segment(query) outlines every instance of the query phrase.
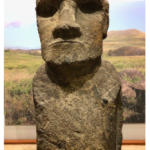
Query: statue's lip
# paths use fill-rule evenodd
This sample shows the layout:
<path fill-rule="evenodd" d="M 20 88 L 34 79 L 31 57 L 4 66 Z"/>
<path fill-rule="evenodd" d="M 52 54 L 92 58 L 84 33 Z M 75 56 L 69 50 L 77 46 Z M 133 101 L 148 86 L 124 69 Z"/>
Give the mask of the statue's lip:
<path fill-rule="evenodd" d="M 56 40 L 52 42 L 48 45 L 50 46 L 55 45 L 61 43 L 73 43 L 84 44 L 80 41 L 74 40 Z"/>

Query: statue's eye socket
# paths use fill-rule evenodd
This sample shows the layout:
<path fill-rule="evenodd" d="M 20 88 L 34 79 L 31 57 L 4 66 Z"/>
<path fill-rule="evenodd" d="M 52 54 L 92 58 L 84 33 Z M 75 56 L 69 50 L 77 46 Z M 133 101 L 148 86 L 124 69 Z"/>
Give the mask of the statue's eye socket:
<path fill-rule="evenodd" d="M 80 7 L 80 10 L 85 13 L 93 13 L 97 11 L 102 10 L 102 4 L 95 2 L 88 2 L 84 4 Z"/>
<path fill-rule="evenodd" d="M 36 8 L 36 12 L 38 16 L 45 17 L 52 17 L 57 11 L 58 10 L 54 7 L 49 5 L 46 5 L 46 3 L 39 3 Z"/>

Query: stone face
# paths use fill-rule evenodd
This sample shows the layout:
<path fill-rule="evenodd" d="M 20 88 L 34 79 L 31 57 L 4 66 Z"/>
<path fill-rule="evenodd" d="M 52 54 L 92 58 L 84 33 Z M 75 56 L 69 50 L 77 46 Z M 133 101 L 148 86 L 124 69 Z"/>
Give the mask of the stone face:
<path fill-rule="evenodd" d="M 103 61 L 100 67 L 95 69 L 97 70 L 87 76 L 78 77 L 82 80 L 87 80 L 84 83 L 80 82 L 78 84 L 78 88 L 72 89 L 68 86 L 60 86 L 53 78 L 46 65 L 41 66 L 37 72 L 33 82 L 34 98 L 36 113 L 37 139 L 37 144 L 38 150 L 60 150 L 58 149 L 70 150 L 120 150 L 121 143 L 122 139 L 121 131 L 122 125 L 122 113 L 121 94 L 120 90 L 121 90 L 119 78 L 113 66 L 107 61 Z"/>
<path fill-rule="evenodd" d="M 42 56 L 45 61 L 57 64 L 67 63 L 71 63 L 79 61 L 84 61 L 88 59 L 94 59 L 102 54 L 102 40 L 106 37 L 107 33 L 108 25 L 108 2 L 105 0 L 48 0 L 37 0 L 37 8 L 36 6 L 37 13 L 37 17 L 38 29 L 40 37 L 42 48 Z"/>
<path fill-rule="evenodd" d="M 121 131 L 122 127 L 122 112 L 121 85 L 118 75 L 114 67 L 109 62 L 101 60 L 102 50 L 102 40 L 106 38 L 109 21 L 108 13 L 109 9 L 109 3 L 105 0 L 37 0 L 36 6 L 38 30 L 40 37 L 42 49 L 42 56 L 46 63 L 38 69 L 33 81 L 33 94 L 36 113 L 37 141 L 37 150 L 117 150 L 121 150 L 122 135 Z"/>

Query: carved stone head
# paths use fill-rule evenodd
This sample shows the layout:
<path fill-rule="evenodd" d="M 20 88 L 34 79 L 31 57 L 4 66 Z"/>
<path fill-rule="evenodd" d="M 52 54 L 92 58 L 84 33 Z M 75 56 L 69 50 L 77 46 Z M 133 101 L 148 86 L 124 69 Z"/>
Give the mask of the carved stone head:
<path fill-rule="evenodd" d="M 37 0 L 36 5 L 37 19 L 38 31 L 40 36 L 42 51 L 42 57 L 46 62 L 53 63 L 58 65 L 63 64 L 67 64 L 86 61 L 87 60 L 92 60 L 97 58 L 101 56 L 103 49 L 102 42 L 105 37 L 106 39 L 109 22 L 109 5 L 107 0 Z"/>

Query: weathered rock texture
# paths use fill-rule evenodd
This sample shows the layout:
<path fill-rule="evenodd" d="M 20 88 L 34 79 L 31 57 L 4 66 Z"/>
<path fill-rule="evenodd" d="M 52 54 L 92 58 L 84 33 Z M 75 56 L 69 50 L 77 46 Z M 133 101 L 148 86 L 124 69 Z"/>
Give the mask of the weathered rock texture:
<path fill-rule="evenodd" d="M 122 125 L 122 119 L 121 84 L 117 73 L 114 68 L 109 62 L 101 60 L 102 48 L 102 40 L 107 37 L 108 21 L 109 23 L 108 10 L 109 6 L 106 0 L 60 0 L 37 0 L 37 5 L 36 9 L 37 13 L 38 29 L 40 37 L 42 49 L 42 56 L 46 63 L 46 64 L 40 67 L 35 76 L 33 82 L 34 101 L 36 113 L 37 141 L 37 150 L 117 150 L 121 150 L 122 135 L 121 131 Z"/>
<path fill-rule="evenodd" d="M 100 67 L 97 67 L 95 71 L 91 73 L 86 76 L 80 76 L 79 78 L 80 82 L 76 82 L 77 79 L 73 81 L 75 86 L 71 89 L 70 85 L 60 84 L 51 73 L 47 67 L 47 65 L 43 65 L 37 72 L 36 77 L 35 75 L 33 85 L 34 93 L 34 99 L 36 111 L 37 140 L 37 144 L 38 150 L 60 150 L 58 149 L 70 150 L 120 150 L 121 143 L 122 139 L 121 131 L 122 125 L 122 108 L 121 101 L 120 84 L 119 79 L 114 67 L 107 61 L 103 61 Z"/>

